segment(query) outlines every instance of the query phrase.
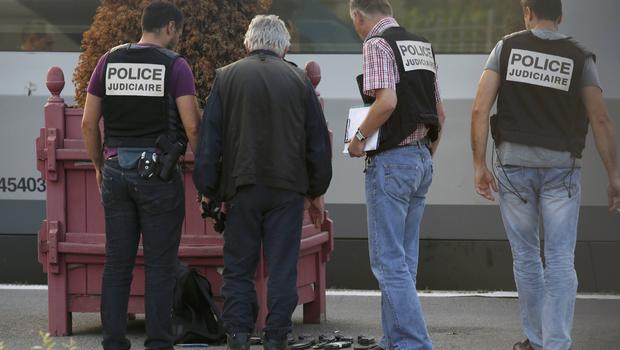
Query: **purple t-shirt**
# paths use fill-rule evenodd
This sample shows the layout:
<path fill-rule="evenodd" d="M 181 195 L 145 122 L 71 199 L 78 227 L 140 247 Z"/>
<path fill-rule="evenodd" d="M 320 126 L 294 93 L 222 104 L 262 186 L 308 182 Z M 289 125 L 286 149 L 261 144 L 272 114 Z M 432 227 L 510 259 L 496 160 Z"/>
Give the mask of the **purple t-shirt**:
<path fill-rule="evenodd" d="M 181 57 L 176 60 L 173 65 L 168 88 L 171 96 L 176 99 L 176 98 L 189 95 L 191 96 L 196 95 L 196 91 L 193 74 L 191 68 L 186 60 Z M 98 97 L 104 97 L 105 93 L 104 76 L 104 71 L 107 61 L 108 53 L 105 53 L 99 60 L 92 75 L 87 88 L 87 92 Z M 149 47 L 158 47 L 157 45 L 149 44 L 140 44 L 140 46 Z"/>

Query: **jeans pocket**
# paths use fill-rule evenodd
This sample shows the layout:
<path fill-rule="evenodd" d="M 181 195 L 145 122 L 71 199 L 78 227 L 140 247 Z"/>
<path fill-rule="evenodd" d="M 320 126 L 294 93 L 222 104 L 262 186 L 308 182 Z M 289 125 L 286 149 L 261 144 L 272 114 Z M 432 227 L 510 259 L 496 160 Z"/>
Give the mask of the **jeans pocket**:
<path fill-rule="evenodd" d="M 542 187 L 542 193 L 546 196 L 552 197 L 560 199 L 571 198 L 575 195 L 580 193 L 581 188 L 580 184 L 581 180 L 581 169 L 577 168 L 573 169 L 569 168 L 550 168 L 546 170 L 545 182 Z"/>
<path fill-rule="evenodd" d="M 153 215 L 159 214 L 174 210 L 183 205 L 185 200 L 183 184 L 179 174 L 175 174 L 171 180 L 167 182 L 162 180 L 155 176 L 148 180 L 140 179 L 135 185 L 140 207 L 146 214 Z"/>
<path fill-rule="evenodd" d="M 495 173 L 498 181 L 498 185 L 502 191 L 502 189 L 509 192 L 516 191 L 525 191 L 527 188 L 524 170 L 524 168 L 519 166 L 503 165 L 505 166 L 497 165 L 496 164 Z"/>
<path fill-rule="evenodd" d="M 114 193 L 114 189 L 118 184 L 118 180 L 114 177 L 112 172 L 108 170 L 104 167 L 102 174 L 102 180 L 100 189 L 101 197 L 101 202 L 102 206 L 107 207 L 114 205 L 115 199 Z"/>
<path fill-rule="evenodd" d="M 417 186 L 419 170 L 419 166 L 413 165 L 390 164 L 384 165 L 385 185 L 385 192 L 390 196 L 402 200 L 408 200 L 411 198 L 412 190 Z"/>

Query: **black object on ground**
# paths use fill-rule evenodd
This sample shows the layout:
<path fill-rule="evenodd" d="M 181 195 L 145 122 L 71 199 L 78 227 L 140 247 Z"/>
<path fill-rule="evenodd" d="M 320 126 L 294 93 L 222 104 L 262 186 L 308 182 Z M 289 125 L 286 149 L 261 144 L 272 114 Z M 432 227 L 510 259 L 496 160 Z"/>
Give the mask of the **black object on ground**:
<path fill-rule="evenodd" d="M 369 337 L 361 335 L 357 337 L 357 340 L 359 345 L 364 346 L 368 346 L 372 345 L 376 343 L 376 341 L 374 337 Z"/>
<path fill-rule="evenodd" d="M 184 343 L 199 343 L 220 344 L 226 339 L 226 335 L 224 331 L 220 317 L 220 311 L 214 302 L 210 283 L 207 278 L 203 276 L 195 270 L 189 268 L 186 264 L 179 263 L 177 270 L 177 279 L 174 294 L 172 316 L 173 334 L 175 344 Z"/>
<path fill-rule="evenodd" d="M 330 343 L 329 343 L 324 346 L 324 350 L 336 350 L 340 349 L 349 348 L 351 347 L 352 343 L 347 341 L 338 341 Z"/>
<path fill-rule="evenodd" d="M 294 344 L 290 346 L 290 349 L 297 350 L 304 350 L 309 349 L 314 345 L 316 344 L 316 341 L 313 339 L 309 340 L 303 340 Z"/>
<path fill-rule="evenodd" d="M 313 346 L 312 345 L 312 349 L 316 350 L 323 349 L 326 344 L 327 346 L 328 342 L 322 341 L 323 342 L 319 342 Z"/>
<path fill-rule="evenodd" d="M 340 335 L 336 335 L 337 342 L 338 341 L 346 342 L 350 342 L 352 343 L 354 342 L 354 338 L 352 337 Z"/>
<path fill-rule="evenodd" d="M 337 341 L 336 336 L 332 335 L 319 335 L 319 339 L 322 343 L 323 342 L 329 343 Z"/>

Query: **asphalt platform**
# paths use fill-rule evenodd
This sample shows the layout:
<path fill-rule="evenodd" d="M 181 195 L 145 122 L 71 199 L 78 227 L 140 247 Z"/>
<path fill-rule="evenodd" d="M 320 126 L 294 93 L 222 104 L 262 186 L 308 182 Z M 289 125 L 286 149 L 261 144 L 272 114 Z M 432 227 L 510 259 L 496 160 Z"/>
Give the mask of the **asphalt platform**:
<path fill-rule="evenodd" d="M 510 293 L 488 296 L 433 293 L 425 293 L 421 299 L 430 333 L 436 349 L 481 350 L 511 350 L 513 343 L 523 339 L 518 312 L 518 301 Z M 377 293 L 328 291 L 328 312 L 322 324 L 303 324 L 301 308 L 297 308 L 294 318 L 294 335 L 305 335 L 316 336 L 337 331 L 344 335 L 356 337 L 360 335 L 379 337 L 381 333 L 380 318 L 380 298 Z M 0 288 L 0 343 L 4 343 L 4 350 L 29 350 L 42 343 L 38 333 L 47 329 L 47 290 L 20 290 Z M 576 305 L 573 335 L 573 350 L 620 350 L 620 296 L 581 296 Z M 73 337 L 56 337 L 54 350 L 65 349 L 71 338 L 76 344 L 75 349 L 100 349 L 101 333 L 99 314 L 73 314 Z M 144 316 L 138 315 L 137 319 L 129 323 L 129 336 L 132 342 L 132 349 L 143 349 L 144 335 Z M 208 346 L 214 349 L 225 349 L 221 346 Z M 256 350 L 263 348 L 256 346 Z"/>

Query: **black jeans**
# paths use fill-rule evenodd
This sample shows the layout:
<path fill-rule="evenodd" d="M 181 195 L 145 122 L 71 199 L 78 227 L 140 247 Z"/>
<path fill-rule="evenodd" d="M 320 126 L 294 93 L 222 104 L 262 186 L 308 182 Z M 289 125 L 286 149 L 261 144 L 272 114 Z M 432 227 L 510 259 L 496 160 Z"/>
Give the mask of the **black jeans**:
<path fill-rule="evenodd" d="M 292 327 L 291 316 L 297 305 L 297 267 L 303 218 L 303 196 L 298 193 L 257 185 L 241 187 L 229 204 L 226 227 L 224 234 L 224 285 L 221 291 L 225 299 L 222 318 L 228 334 L 252 332 L 257 317 L 258 305 L 254 282 L 257 265 L 261 252 L 261 241 L 267 262 L 269 276 L 268 283 L 268 313 L 265 331 L 266 336 L 270 339 L 278 340 L 285 339 Z"/>
<path fill-rule="evenodd" d="M 146 349 L 173 349 L 171 318 L 171 312 L 176 276 L 176 269 L 178 250 L 185 208 L 183 183 L 180 172 L 176 173 L 171 181 L 165 182 L 157 177 L 146 180 L 138 176 L 136 169 L 122 169 L 116 160 L 107 160 L 103 169 L 102 200 L 105 211 L 106 237 L 106 252 L 103 276 L 101 303 L 101 315 L 104 338 L 102 343 L 105 350 L 130 349 L 130 343 L 126 335 L 129 292 L 138 245 L 142 234 L 145 268 L 145 279 Z"/>

